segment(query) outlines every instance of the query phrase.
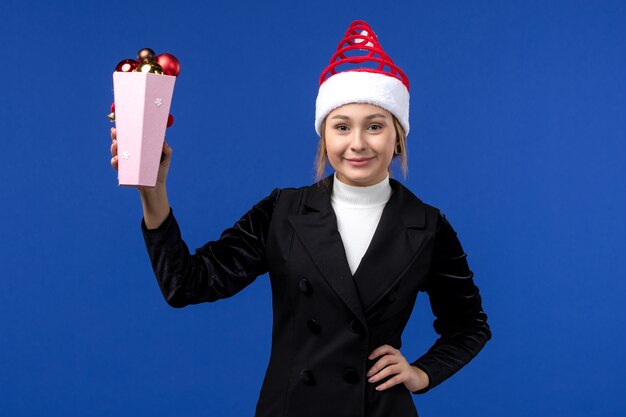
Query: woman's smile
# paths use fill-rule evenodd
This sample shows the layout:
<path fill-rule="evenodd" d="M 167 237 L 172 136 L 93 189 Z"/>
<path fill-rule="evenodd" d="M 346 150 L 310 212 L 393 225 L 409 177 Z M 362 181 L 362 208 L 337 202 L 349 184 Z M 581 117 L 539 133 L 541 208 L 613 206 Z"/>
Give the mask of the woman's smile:
<path fill-rule="evenodd" d="M 362 167 L 367 166 L 370 161 L 374 159 L 374 157 L 370 157 L 368 158 L 344 158 L 351 166 L 356 167 Z"/>

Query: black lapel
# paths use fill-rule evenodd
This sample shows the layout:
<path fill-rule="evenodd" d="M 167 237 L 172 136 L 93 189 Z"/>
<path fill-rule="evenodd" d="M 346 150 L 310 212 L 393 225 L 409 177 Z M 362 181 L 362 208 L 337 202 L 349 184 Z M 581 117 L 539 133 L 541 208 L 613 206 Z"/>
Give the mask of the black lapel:
<path fill-rule="evenodd" d="M 391 289 L 414 258 L 419 252 L 429 235 L 420 230 L 425 227 L 426 216 L 425 205 L 407 189 L 397 181 L 391 179 L 392 194 L 384 209 L 380 220 L 370 244 L 353 277 L 359 292 L 363 308 L 366 312 L 377 303 Z"/>
<path fill-rule="evenodd" d="M 334 177 L 330 176 L 309 188 L 309 194 L 305 197 L 303 214 L 288 217 L 290 221 L 300 239 L 309 253 L 313 261 L 329 284 L 348 307 L 362 323 L 366 327 L 366 320 L 361 301 L 346 259 L 345 250 L 337 226 L 336 216 L 332 208 L 330 199 Z"/>

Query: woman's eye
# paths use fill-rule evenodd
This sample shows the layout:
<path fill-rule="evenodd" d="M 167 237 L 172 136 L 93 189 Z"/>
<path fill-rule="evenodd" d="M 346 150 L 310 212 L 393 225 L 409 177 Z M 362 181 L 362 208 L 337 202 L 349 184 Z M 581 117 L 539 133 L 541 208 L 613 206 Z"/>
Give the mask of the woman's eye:
<path fill-rule="evenodd" d="M 372 124 L 374 125 L 370 125 L 369 129 L 372 130 L 378 130 L 382 129 L 382 126 L 378 124 Z"/>
<path fill-rule="evenodd" d="M 342 124 L 343 125 L 339 125 L 335 126 L 335 129 L 342 131 L 347 131 L 348 129 L 348 127 L 347 126 Z"/>

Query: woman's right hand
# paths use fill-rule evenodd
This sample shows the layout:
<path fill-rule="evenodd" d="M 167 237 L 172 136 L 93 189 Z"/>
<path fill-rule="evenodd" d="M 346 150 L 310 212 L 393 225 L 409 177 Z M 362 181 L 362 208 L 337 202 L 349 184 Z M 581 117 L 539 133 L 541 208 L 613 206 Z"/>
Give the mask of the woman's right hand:
<path fill-rule="evenodd" d="M 145 224 L 148 229 L 154 229 L 161 225 L 170 213 L 170 208 L 166 188 L 166 180 L 168 175 L 172 152 L 172 148 L 168 146 L 164 141 L 160 165 L 157 177 L 156 186 L 154 187 L 139 186 L 140 195 L 142 204 Z M 116 171 L 119 167 L 118 154 L 118 146 L 116 136 L 116 128 L 111 128 L 111 137 L 112 143 L 110 148 L 112 157 L 111 160 L 111 165 Z"/>
<path fill-rule="evenodd" d="M 159 168 L 156 185 L 159 186 L 164 186 L 166 182 L 167 177 L 171 160 L 172 152 L 172 148 L 168 146 L 167 142 L 164 142 L 163 147 L 160 165 Z M 119 163 L 118 158 L 118 151 L 116 135 L 116 129 L 111 127 L 111 137 L 112 143 L 110 149 L 112 157 L 111 160 L 111 166 L 116 170 L 118 170 Z M 140 189 L 149 187 L 139 187 Z"/>

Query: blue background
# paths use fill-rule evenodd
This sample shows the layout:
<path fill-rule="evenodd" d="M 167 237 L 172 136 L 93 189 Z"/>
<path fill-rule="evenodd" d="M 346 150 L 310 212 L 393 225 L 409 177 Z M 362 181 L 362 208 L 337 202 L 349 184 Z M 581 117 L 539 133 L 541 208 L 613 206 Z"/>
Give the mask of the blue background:
<path fill-rule="evenodd" d="M 410 174 L 404 183 L 426 202 L 442 208 L 460 236 L 481 289 L 494 337 L 481 354 L 453 378 L 415 401 L 422 416 L 625 416 L 624 377 L 626 373 L 624 240 L 626 203 L 624 180 L 626 121 L 626 2 L 592 1 L 221 2 L 161 1 L 54 2 L 5 0 L 0 10 L 2 132 L 0 290 L 0 414 L 4 416 L 252 416 L 270 350 L 271 304 L 268 281 L 265 275 L 233 299 L 176 310 L 166 306 L 154 280 L 140 232 L 141 207 L 136 189 L 118 188 L 115 173 L 109 166 L 109 123 L 105 116 L 112 101 L 112 72 L 115 64 L 145 46 L 177 55 L 182 65 L 171 111 L 177 120 L 166 138 L 175 151 L 167 188 L 188 245 L 194 248 L 215 237 L 273 188 L 311 184 L 316 143 L 313 120 L 318 77 L 352 19 L 364 19 L 374 27 L 384 48 L 411 78 Z M 404 354 L 414 360 L 435 340 L 427 297 L 420 298 L 404 338 Z"/>

